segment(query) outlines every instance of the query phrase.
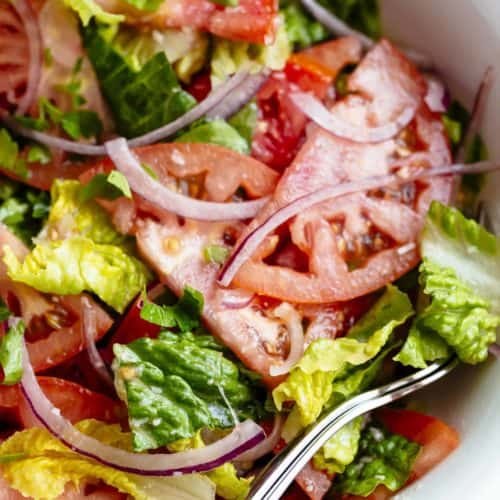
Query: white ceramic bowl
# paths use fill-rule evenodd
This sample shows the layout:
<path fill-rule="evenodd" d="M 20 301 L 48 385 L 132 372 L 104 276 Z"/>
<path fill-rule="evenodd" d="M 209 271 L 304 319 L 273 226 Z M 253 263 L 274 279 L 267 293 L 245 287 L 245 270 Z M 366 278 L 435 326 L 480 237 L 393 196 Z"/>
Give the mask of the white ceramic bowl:
<path fill-rule="evenodd" d="M 470 107 L 477 85 L 487 65 L 493 65 L 496 71 L 496 82 L 485 118 L 483 132 L 491 157 L 500 159 L 500 0 L 382 0 L 383 6 L 384 32 L 393 39 L 430 53 L 444 78 L 450 85 L 453 95 Z M 417 394 L 416 398 L 423 403 L 426 411 L 440 417 L 454 426 L 460 432 L 462 443 L 458 450 L 423 479 L 397 496 L 398 500 L 500 500 L 500 390 L 500 362 L 491 361 L 479 367 L 464 367 L 425 392 Z M 500 175 L 496 179 L 492 177 L 483 195 L 487 201 L 490 214 L 494 214 L 495 229 L 500 235 Z"/>

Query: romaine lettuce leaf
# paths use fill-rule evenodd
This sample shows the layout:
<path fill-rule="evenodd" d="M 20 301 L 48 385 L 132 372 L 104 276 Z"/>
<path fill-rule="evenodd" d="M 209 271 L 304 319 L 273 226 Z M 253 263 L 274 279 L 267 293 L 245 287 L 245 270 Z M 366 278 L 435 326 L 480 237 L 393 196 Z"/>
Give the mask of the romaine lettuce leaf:
<path fill-rule="evenodd" d="M 275 70 L 279 70 L 283 68 L 291 52 L 291 48 L 288 40 L 286 30 L 282 24 L 277 32 L 275 42 L 271 45 L 260 45 L 243 42 L 237 42 L 219 38 L 215 38 L 213 44 L 213 50 L 211 62 L 211 79 L 213 87 L 224 81 L 228 76 L 242 69 L 252 72 L 256 72 L 263 67 L 267 67 Z"/>
<path fill-rule="evenodd" d="M 304 8 L 299 0 L 280 0 L 280 10 L 283 16 L 288 39 L 291 46 L 297 49 L 303 49 L 321 41 L 325 40 L 331 36 L 328 30 L 320 23 L 313 18 Z"/>
<path fill-rule="evenodd" d="M 255 100 L 251 100 L 239 111 L 228 120 L 228 123 L 237 130 L 240 135 L 245 139 L 248 145 L 248 149 L 251 149 L 252 141 L 255 129 L 257 125 L 258 113 L 258 107 Z"/>
<path fill-rule="evenodd" d="M 49 211 L 50 198 L 48 193 L 5 178 L 0 179 L 0 222 L 4 224 L 15 234 L 24 241 L 27 246 L 32 247 L 32 238 L 36 236 L 40 231 Z"/>
<path fill-rule="evenodd" d="M 143 477 L 118 471 L 113 468 L 97 463 L 72 451 L 46 430 L 39 428 L 31 428 L 14 434 L 0 444 L 0 462 L 3 456 L 9 459 L 2 462 L 2 475 L 12 487 L 27 497 L 39 500 L 54 500 L 62 495 L 67 484 L 71 483 L 78 487 L 88 482 L 102 481 L 137 500 L 215 500 L 215 488 L 211 481 L 199 474 L 186 475 L 177 477 Z M 109 445 L 131 451 L 131 434 L 122 432 L 118 425 L 107 425 L 97 421 L 82 421 L 76 425 L 79 430 Z"/>
<path fill-rule="evenodd" d="M 19 156 L 19 147 L 6 129 L 0 129 L 0 164 L 3 168 L 11 171 L 16 175 L 27 178 L 28 172 L 24 159 Z"/>
<path fill-rule="evenodd" d="M 155 129 L 178 118 L 195 105 L 196 101 L 191 95 L 181 89 L 174 71 L 166 57 L 164 52 L 158 52 L 150 58 L 138 69 L 131 67 L 129 61 L 121 55 L 119 51 L 113 44 L 113 36 L 109 36 L 110 32 L 99 28 L 95 24 L 91 24 L 83 30 L 84 43 L 90 60 L 98 77 L 101 89 L 113 113 L 118 132 L 127 137 L 135 137 Z"/>
<path fill-rule="evenodd" d="M 456 209 L 441 204 L 437 202 L 433 202 L 430 207 L 421 240 L 421 254 L 429 262 L 444 269 L 449 268 L 455 273 L 456 277 L 462 284 L 484 300 L 490 302 L 493 313 L 498 314 L 500 310 L 500 289 L 498 285 L 500 278 L 500 244 L 499 239 L 474 221 L 466 218 Z"/>
<path fill-rule="evenodd" d="M 125 18 L 124 16 L 115 14 L 109 13 L 102 9 L 102 7 L 93 0 L 63 0 L 65 5 L 77 13 L 83 25 L 87 26 L 92 18 L 101 23 L 108 24 L 114 24 L 122 22 Z"/>
<path fill-rule="evenodd" d="M 25 326 L 22 320 L 17 320 L 10 326 L 7 332 L 0 340 L 0 364 L 2 368 L 4 377 L 2 383 L 6 385 L 16 384 L 22 378 L 22 354 Z"/>
<path fill-rule="evenodd" d="M 420 450 L 420 445 L 407 439 L 402 436 L 390 433 L 382 427 L 375 424 L 370 424 L 362 431 L 359 443 L 359 449 L 355 461 L 346 467 L 345 472 L 337 477 L 334 486 L 334 490 L 345 494 L 364 496 L 370 495 L 378 485 L 384 485 L 393 492 L 403 487 L 409 477 L 414 462 Z"/>
<path fill-rule="evenodd" d="M 187 143 L 206 143 L 219 145 L 233 150 L 242 154 L 250 154 L 250 145 L 230 124 L 223 120 L 218 119 L 199 124 L 184 133 L 176 138 L 176 142 Z"/>
<path fill-rule="evenodd" d="M 203 336 L 195 336 L 190 333 L 177 334 L 163 331 L 158 339 L 143 338 L 126 345 L 114 344 L 115 359 L 113 365 L 115 376 L 115 384 L 119 389 L 120 396 L 127 404 L 130 424 L 133 434 L 134 449 L 138 451 L 157 448 L 175 441 L 191 437 L 201 428 L 226 428 L 234 426 L 235 418 L 258 418 L 263 412 L 259 394 L 239 370 L 237 364 L 227 359 L 221 351 L 212 347 L 211 342 L 204 342 Z"/>
<path fill-rule="evenodd" d="M 8 245 L 4 247 L 4 261 L 7 267 L 9 276 L 12 280 L 24 283 L 42 292 L 63 295 L 72 295 L 87 291 L 93 292 L 108 304 L 119 312 L 123 312 L 132 299 L 145 287 L 149 274 L 145 266 L 118 246 L 107 244 L 96 244 L 91 239 L 78 236 L 74 236 L 64 240 L 44 242 L 36 245 L 32 252 L 25 257 L 24 261 L 20 262 Z"/>
<path fill-rule="evenodd" d="M 325 444 L 313 458 L 314 467 L 319 470 L 324 470 L 331 474 L 341 473 L 345 471 L 346 466 L 352 463 L 357 453 L 361 433 L 361 429 L 363 421 L 363 417 L 358 417 L 342 428 L 331 438 Z"/>
<path fill-rule="evenodd" d="M 359 320 L 346 337 L 334 340 L 326 339 L 318 339 L 310 344 L 301 360 L 292 370 L 286 380 L 273 390 L 273 398 L 276 406 L 280 411 L 286 401 L 295 401 L 299 413 L 301 425 L 306 426 L 314 422 L 333 393 L 333 383 L 336 378 L 345 374 L 347 369 L 352 365 L 361 365 L 374 358 L 386 344 L 395 328 L 405 322 L 414 312 L 411 303 L 406 295 L 393 286 L 388 286 L 386 291 L 365 316 Z"/>
<path fill-rule="evenodd" d="M 251 483 L 253 478 L 239 478 L 235 467 L 230 461 L 225 464 L 203 474 L 207 477 L 215 484 L 217 496 L 229 500 L 243 500 L 247 498 Z M 168 445 L 168 449 L 173 452 L 179 452 L 188 449 L 204 448 L 205 444 L 201 436 L 200 430 L 191 438 L 177 441 Z"/>

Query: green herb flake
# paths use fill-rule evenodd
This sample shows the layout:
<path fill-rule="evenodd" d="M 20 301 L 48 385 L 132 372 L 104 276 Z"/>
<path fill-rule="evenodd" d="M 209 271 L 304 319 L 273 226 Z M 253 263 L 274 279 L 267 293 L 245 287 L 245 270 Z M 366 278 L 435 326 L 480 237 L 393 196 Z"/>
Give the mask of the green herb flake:
<path fill-rule="evenodd" d="M 219 245 L 209 245 L 204 248 L 203 252 L 204 258 L 207 263 L 213 263 L 221 265 L 225 262 L 228 257 L 230 252 L 229 248 Z"/>
<path fill-rule="evenodd" d="M 13 322 L 5 336 L 0 339 L 0 364 L 3 370 L 4 378 L 2 383 L 5 385 L 12 385 L 18 383 L 22 376 L 22 354 L 25 326 L 22 320 L 17 320 Z"/>

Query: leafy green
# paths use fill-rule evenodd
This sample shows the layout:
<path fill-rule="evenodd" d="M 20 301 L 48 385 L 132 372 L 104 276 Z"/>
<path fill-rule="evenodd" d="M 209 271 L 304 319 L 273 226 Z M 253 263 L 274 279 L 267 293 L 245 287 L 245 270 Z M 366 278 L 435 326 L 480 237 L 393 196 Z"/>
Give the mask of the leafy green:
<path fill-rule="evenodd" d="M 489 232 L 473 220 L 465 218 L 457 209 L 433 202 L 430 207 L 421 240 L 421 253 L 424 258 L 442 268 L 449 268 L 453 270 L 457 279 L 483 299 L 491 303 L 492 312 L 496 314 L 500 313 L 500 291 L 498 284 L 500 277 L 500 242 L 498 238 Z"/>
<path fill-rule="evenodd" d="M 11 314 L 11 312 L 10 310 L 4 301 L 0 298 L 0 321 L 4 321 L 8 319 Z"/>
<path fill-rule="evenodd" d="M 143 306 L 140 314 L 141 318 L 151 323 L 159 325 L 165 328 L 179 328 L 181 332 L 188 332 L 197 329 L 200 325 L 200 317 L 203 310 L 204 300 L 202 294 L 193 288 L 186 286 L 180 299 L 173 305 L 158 305 L 148 300 L 146 296 L 143 297 Z"/>
<path fill-rule="evenodd" d="M 239 478 L 235 467 L 230 461 L 204 474 L 207 477 L 216 485 L 216 490 L 217 496 L 229 500 L 243 500 L 247 498 L 252 478 Z M 199 431 L 191 438 L 178 441 L 168 444 L 168 449 L 173 452 L 177 452 L 184 451 L 188 449 L 196 449 L 204 447 L 205 444 L 201 436 L 201 432 Z"/>
<path fill-rule="evenodd" d="M 233 7 L 238 5 L 239 1 L 240 0 L 209 0 L 219 5 L 226 6 L 231 6 Z"/>
<path fill-rule="evenodd" d="M 132 198 L 132 194 L 128 182 L 127 178 L 120 172 L 114 169 L 107 177 L 107 182 L 112 185 L 116 187 L 122 194 L 124 196 L 128 198 Z"/>
<path fill-rule="evenodd" d="M 132 68 L 127 61 L 114 46 L 112 40 L 106 39 L 106 33 L 95 25 L 91 24 L 84 31 L 84 43 L 89 57 L 96 72 L 101 88 L 114 116 L 117 127 L 118 133 L 127 137 L 134 137 L 148 132 L 174 120 L 183 114 L 195 105 L 195 99 L 189 94 L 181 89 L 175 73 L 163 52 L 158 52 L 138 69 Z"/>
<path fill-rule="evenodd" d="M 114 344 L 115 359 L 113 367 L 120 396 L 127 404 L 130 424 L 133 434 L 134 449 L 138 451 L 157 448 L 175 441 L 192 437 L 199 430 L 205 428 L 226 428 L 234 426 L 235 418 L 258 418 L 262 413 L 262 404 L 251 384 L 240 372 L 237 365 L 225 357 L 219 349 L 212 348 L 212 338 L 207 339 L 189 333 L 177 334 L 163 331 L 157 340 L 142 338 L 127 345 Z"/>
<path fill-rule="evenodd" d="M 285 25 L 287 36 L 291 46 L 296 50 L 306 48 L 312 45 L 330 38 L 330 32 L 320 23 L 313 18 L 305 9 L 299 0 L 280 0 L 280 10 L 284 18 Z"/>
<path fill-rule="evenodd" d="M 192 474 L 176 477 L 147 477 L 126 473 L 96 462 L 71 450 L 45 429 L 32 428 L 12 434 L 0 444 L 0 463 L 2 463 L 2 475 L 11 487 L 18 491 L 27 498 L 55 500 L 64 496 L 65 485 L 74 484 L 78 490 L 80 485 L 91 484 L 101 481 L 115 488 L 122 493 L 136 500 L 160 500 L 185 499 L 213 500 L 215 493 L 213 483 L 201 474 Z M 131 434 L 122 432 L 119 425 L 109 425 L 93 420 L 85 420 L 75 424 L 78 430 L 110 446 L 131 451 Z"/>
<path fill-rule="evenodd" d="M 248 145 L 248 149 L 250 150 L 255 129 L 257 125 L 258 109 L 256 102 L 252 100 L 243 107 L 243 108 L 231 117 L 227 122 L 244 138 Z"/>
<path fill-rule="evenodd" d="M 220 38 L 215 38 L 213 42 L 213 49 L 211 63 L 211 81 L 214 86 L 226 80 L 227 76 L 233 74 L 241 69 L 253 72 L 260 70 L 263 66 L 275 70 L 279 70 L 283 68 L 291 52 L 291 48 L 287 36 L 286 29 L 282 26 L 278 29 L 275 41 L 272 45 L 260 45 L 243 42 L 232 41 Z"/>
<path fill-rule="evenodd" d="M 157 10 L 159 6 L 163 3 L 163 0 L 124 0 L 128 3 L 134 7 L 140 10 L 151 12 L 153 12 Z"/>
<path fill-rule="evenodd" d="M 313 458 L 314 467 L 319 470 L 324 470 L 331 474 L 342 473 L 345 469 L 355 458 L 358 448 L 363 420 L 363 417 L 359 417 L 343 427 L 331 438 L 327 442 Z"/>
<path fill-rule="evenodd" d="M 351 27 L 368 35 L 373 38 L 379 38 L 381 35 L 381 22 L 379 9 L 377 0 L 318 0 L 321 4 L 339 18 L 344 21 Z"/>
<path fill-rule="evenodd" d="M 32 247 L 32 238 L 37 235 L 40 231 L 49 211 L 50 202 L 50 198 L 47 192 L 28 187 L 20 183 L 4 178 L 0 179 L 0 222 L 4 224 L 15 234 L 25 242 L 28 246 Z"/>
<path fill-rule="evenodd" d="M 91 180 L 80 189 L 79 194 L 79 200 L 83 203 L 96 198 L 101 198 L 110 200 L 114 200 L 129 193 L 130 189 L 128 182 L 125 177 L 123 184 L 119 179 L 120 177 L 113 176 L 110 183 L 110 177 L 115 171 L 108 174 L 99 173 L 93 176 Z"/>
<path fill-rule="evenodd" d="M 45 146 L 41 145 L 33 145 L 28 148 L 28 151 L 26 159 L 28 163 L 39 163 L 42 165 L 46 165 L 52 161 L 52 156 L 49 149 Z"/>
<path fill-rule="evenodd" d="M 9 133 L 6 129 L 0 129 L 0 166 L 8 170 L 10 170 L 15 174 L 21 177 L 28 178 L 28 171 L 24 160 L 19 155 L 19 149 L 18 144 L 14 141 Z"/>
<path fill-rule="evenodd" d="M 405 322 L 413 313 L 413 309 L 408 297 L 393 286 L 388 286 L 386 291 L 366 315 L 359 320 L 346 337 L 334 340 L 328 339 L 319 339 L 311 343 L 300 361 L 292 370 L 288 378 L 273 391 L 273 398 L 277 408 L 281 410 L 285 401 L 295 401 L 300 417 L 301 426 L 306 426 L 314 422 L 321 412 L 324 406 L 331 398 L 333 391 L 333 383 L 336 378 L 345 374 L 350 365 L 362 365 L 376 356 L 389 339 L 394 329 Z"/>
<path fill-rule="evenodd" d="M 6 334 L 0 340 L 0 364 L 2 368 L 4 376 L 2 383 L 5 385 L 10 385 L 18 383 L 22 376 L 22 354 L 25 326 L 22 320 L 18 320 L 13 322 Z"/>
<path fill-rule="evenodd" d="M 423 368 L 427 367 L 427 362 L 445 359 L 450 355 L 450 349 L 445 340 L 432 330 L 424 328 L 421 321 L 415 321 L 411 328 L 402 350 L 392 359 L 406 366 L 411 366 L 415 368 Z"/>
<path fill-rule="evenodd" d="M 86 291 L 93 292 L 108 304 L 119 312 L 123 312 L 132 299 L 146 286 L 149 273 L 140 261 L 128 254 L 119 246 L 95 243 L 89 238 L 74 236 L 63 240 L 38 243 L 21 263 L 8 246 L 4 247 L 4 261 L 8 269 L 8 275 L 12 280 L 24 283 L 42 292 L 64 295 L 74 295 Z"/>
<path fill-rule="evenodd" d="M 392 434 L 379 425 L 372 423 L 362 431 L 359 443 L 359 449 L 355 461 L 347 466 L 344 473 L 336 477 L 334 489 L 339 492 L 352 495 L 367 496 L 371 494 L 377 486 L 384 485 L 393 492 L 404 486 L 408 479 L 414 462 L 420 450 L 420 445 L 396 434 Z"/>
<path fill-rule="evenodd" d="M 238 131 L 225 121 L 218 119 L 196 125 L 185 133 L 176 138 L 176 142 L 187 143 L 205 143 L 214 144 L 226 147 L 242 154 L 250 154 L 250 145 L 238 132 Z"/>
<path fill-rule="evenodd" d="M 64 0 L 65 5 L 77 13 L 83 25 L 87 26 L 92 18 L 95 18 L 98 22 L 106 24 L 114 24 L 122 22 L 125 19 L 123 15 L 112 14 L 107 12 L 94 0 Z"/>

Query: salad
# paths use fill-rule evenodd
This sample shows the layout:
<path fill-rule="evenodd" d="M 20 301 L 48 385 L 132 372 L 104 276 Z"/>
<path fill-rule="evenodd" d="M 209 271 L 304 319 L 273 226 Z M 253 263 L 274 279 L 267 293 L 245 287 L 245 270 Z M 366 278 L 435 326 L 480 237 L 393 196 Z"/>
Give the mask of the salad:
<path fill-rule="evenodd" d="M 500 319 L 499 266 L 500 240 L 488 230 L 479 197 L 486 173 L 500 166 L 489 160 L 479 129 L 493 74 L 487 68 L 470 112 L 453 99 L 429 57 L 383 38 L 376 0 L 0 0 L 0 499 L 75 500 L 245 499 L 261 467 L 324 413 L 355 395 L 455 355 L 462 363 L 477 364 L 500 351 L 495 341 Z M 460 445 L 458 431 L 419 408 L 418 401 L 406 401 L 351 421 L 322 447 L 285 495 L 285 499 L 386 499 L 431 470 Z"/>

